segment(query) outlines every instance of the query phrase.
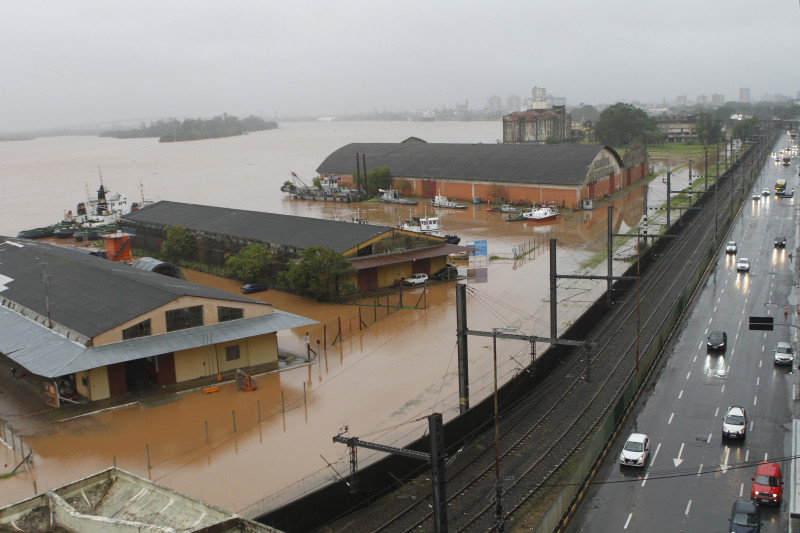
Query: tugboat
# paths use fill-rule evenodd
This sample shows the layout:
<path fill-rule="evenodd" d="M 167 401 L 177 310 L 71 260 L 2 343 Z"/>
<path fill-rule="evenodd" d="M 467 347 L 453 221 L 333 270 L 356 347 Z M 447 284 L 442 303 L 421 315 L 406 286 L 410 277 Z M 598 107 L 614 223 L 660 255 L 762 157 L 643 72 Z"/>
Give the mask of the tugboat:
<path fill-rule="evenodd" d="M 454 209 L 466 209 L 466 206 L 450 200 L 446 196 L 440 195 L 436 195 L 432 201 L 431 200 L 431 205 L 434 207 Z"/>
<path fill-rule="evenodd" d="M 522 213 L 522 215 L 526 220 L 541 221 L 545 221 L 554 219 L 560 214 L 557 208 L 549 206 L 545 206 L 541 207 L 535 207 L 528 211 Z"/>

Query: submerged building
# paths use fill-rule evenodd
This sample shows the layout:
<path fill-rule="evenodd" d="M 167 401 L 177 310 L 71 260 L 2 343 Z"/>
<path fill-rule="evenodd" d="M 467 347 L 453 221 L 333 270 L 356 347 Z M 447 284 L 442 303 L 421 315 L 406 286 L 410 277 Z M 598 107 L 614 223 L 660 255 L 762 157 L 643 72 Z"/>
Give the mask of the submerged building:
<path fill-rule="evenodd" d="M 258 300 L 155 273 L 51 244 L 24 239 L 0 238 L 0 352 L 31 373 L 47 379 L 58 397 L 66 390 L 74 391 L 91 400 L 105 399 L 145 385 L 165 386 L 256 365 L 278 368 L 277 332 L 316 323 L 311 319 L 274 309 L 272 305 Z"/>

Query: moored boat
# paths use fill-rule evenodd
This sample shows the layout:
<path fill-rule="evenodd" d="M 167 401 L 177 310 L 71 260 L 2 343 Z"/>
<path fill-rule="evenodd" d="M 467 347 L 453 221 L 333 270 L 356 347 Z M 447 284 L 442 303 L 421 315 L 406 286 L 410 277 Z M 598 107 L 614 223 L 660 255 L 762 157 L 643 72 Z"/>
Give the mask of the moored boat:
<path fill-rule="evenodd" d="M 434 207 L 454 209 L 466 209 L 466 205 L 458 204 L 457 202 L 450 200 L 445 196 L 441 195 L 436 195 L 432 201 L 431 200 L 431 205 Z"/>
<path fill-rule="evenodd" d="M 402 205 L 416 205 L 419 203 L 417 201 L 405 198 L 400 198 L 398 191 L 391 189 L 385 190 L 380 188 L 378 198 L 380 202 L 386 203 L 390 203 Z"/>
<path fill-rule="evenodd" d="M 526 220 L 541 221 L 551 220 L 555 218 L 560 214 L 557 208 L 550 206 L 544 206 L 540 207 L 533 207 L 532 210 L 521 213 Z"/>
<path fill-rule="evenodd" d="M 522 221 L 527 220 L 525 216 L 521 213 L 516 213 L 518 214 L 512 214 L 507 217 L 507 221 L 511 222 L 518 221 Z"/>
<path fill-rule="evenodd" d="M 49 226 L 47 227 L 43 227 L 20 231 L 17 235 L 17 238 L 36 239 L 44 238 L 53 236 L 54 232 L 53 226 Z"/>
<path fill-rule="evenodd" d="M 413 217 L 401 222 L 400 229 L 439 236 L 441 235 L 441 227 L 439 221 L 439 217 Z"/>

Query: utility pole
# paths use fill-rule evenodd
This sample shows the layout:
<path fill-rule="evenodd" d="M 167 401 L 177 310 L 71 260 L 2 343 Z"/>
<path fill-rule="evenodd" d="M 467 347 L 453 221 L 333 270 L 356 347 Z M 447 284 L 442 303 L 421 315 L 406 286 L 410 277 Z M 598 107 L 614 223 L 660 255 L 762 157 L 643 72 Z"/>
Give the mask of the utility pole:
<path fill-rule="evenodd" d="M 469 410 L 469 388 L 468 365 L 467 336 L 466 293 L 466 284 L 456 284 L 457 322 L 458 367 L 459 373 L 459 413 L 462 414 Z"/>

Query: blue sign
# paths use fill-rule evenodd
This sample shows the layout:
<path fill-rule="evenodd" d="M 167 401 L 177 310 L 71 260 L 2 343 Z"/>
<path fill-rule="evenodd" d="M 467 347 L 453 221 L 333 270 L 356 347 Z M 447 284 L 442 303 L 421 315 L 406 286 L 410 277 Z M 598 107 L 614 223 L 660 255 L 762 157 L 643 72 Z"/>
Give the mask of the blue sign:
<path fill-rule="evenodd" d="M 467 241 L 466 245 L 469 247 L 475 248 L 476 250 L 474 254 L 476 256 L 487 256 L 487 240 L 480 240 L 478 241 Z"/>

